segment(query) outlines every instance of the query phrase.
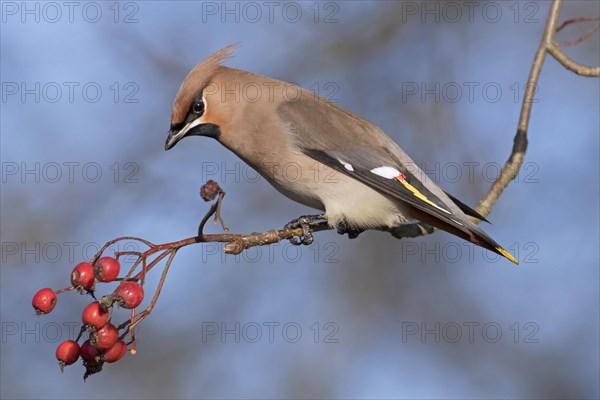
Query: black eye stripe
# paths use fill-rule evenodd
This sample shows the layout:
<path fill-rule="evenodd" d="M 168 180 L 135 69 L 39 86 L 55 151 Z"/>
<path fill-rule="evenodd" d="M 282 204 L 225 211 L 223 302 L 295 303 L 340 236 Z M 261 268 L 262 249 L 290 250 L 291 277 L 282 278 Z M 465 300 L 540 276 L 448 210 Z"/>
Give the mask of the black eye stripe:
<path fill-rule="evenodd" d="M 170 131 L 178 131 L 184 127 L 185 123 L 184 122 L 180 122 L 182 123 L 171 124 L 170 129 Z"/>

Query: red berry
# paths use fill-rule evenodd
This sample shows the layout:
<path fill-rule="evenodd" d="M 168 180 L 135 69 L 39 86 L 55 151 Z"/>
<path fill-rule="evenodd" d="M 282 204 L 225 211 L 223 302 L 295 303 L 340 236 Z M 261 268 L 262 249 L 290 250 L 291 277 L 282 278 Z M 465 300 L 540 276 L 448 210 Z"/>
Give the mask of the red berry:
<path fill-rule="evenodd" d="M 86 262 L 82 262 L 77 265 L 73 270 L 71 274 L 71 284 L 77 288 L 82 288 L 88 291 L 92 290 L 94 283 L 95 276 L 94 273 L 94 267 L 90 264 Z"/>
<path fill-rule="evenodd" d="M 77 361 L 79 357 L 80 347 L 77 342 L 72 340 L 68 340 L 63 342 L 57 347 L 56 352 L 56 359 L 60 362 L 61 370 L 63 369 L 65 365 L 70 365 Z"/>
<path fill-rule="evenodd" d="M 84 310 L 82 316 L 82 320 L 85 325 L 90 325 L 98 329 L 102 328 L 107 322 L 109 318 L 109 313 L 104 311 L 101 307 L 99 302 L 97 301 L 89 304 Z"/>
<path fill-rule="evenodd" d="M 111 348 L 104 353 L 103 358 L 104 362 L 112 363 L 117 361 L 123 357 L 127 351 L 127 346 L 124 341 L 118 340 Z"/>
<path fill-rule="evenodd" d="M 102 257 L 95 263 L 95 271 L 96 277 L 98 281 L 105 282 L 111 282 L 117 278 L 120 270 L 120 266 L 119 262 L 115 259 L 111 257 Z"/>
<path fill-rule="evenodd" d="M 90 336 L 90 341 L 97 349 L 102 350 L 108 350 L 114 345 L 118 338 L 118 332 L 116 328 L 111 323 L 107 323 L 103 327 L 99 329 Z"/>
<path fill-rule="evenodd" d="M 144 292 L 142 287 L 138 283 L 129 281 L 121 283 L 116 289 L 114 294 L 120 306 L 125 308 L 130 309 L 137 307 L 142 301 L 144 296 Z"/>
<path fill-rule="evenodd" d="M 32 304 L 37 314 L 46 314 L 51 312 L 54 308 L 57 302 L 56 293 L 52 289 L 48 288 L 43 288 L 36 293 L 33 298 Z"/>
<path fill-rule="evenodd" d="M 79 354 L 84 361 L 86 365 L 90 366 L 94 366 L 99 364 L 99 352 L 97 348 L 91 344 L 89 340 L 86 340 L 82 345 L 80 349 Z"/>

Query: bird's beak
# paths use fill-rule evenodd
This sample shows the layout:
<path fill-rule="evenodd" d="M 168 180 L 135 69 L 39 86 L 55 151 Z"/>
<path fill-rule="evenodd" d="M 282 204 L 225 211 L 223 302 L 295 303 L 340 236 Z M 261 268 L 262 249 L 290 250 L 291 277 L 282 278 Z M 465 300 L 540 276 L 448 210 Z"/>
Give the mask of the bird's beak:
<path fill-rule="evenodd" d="M 201 124 L 200 119 L 199 118 L 189 123 L 179 130 L 178 131 L 173 129 L 170 130 L 165 144 L 165 150 L 168 150 L 175 146 L 175 144 L 188 134 L 188 132 L 197 126 Z"/>

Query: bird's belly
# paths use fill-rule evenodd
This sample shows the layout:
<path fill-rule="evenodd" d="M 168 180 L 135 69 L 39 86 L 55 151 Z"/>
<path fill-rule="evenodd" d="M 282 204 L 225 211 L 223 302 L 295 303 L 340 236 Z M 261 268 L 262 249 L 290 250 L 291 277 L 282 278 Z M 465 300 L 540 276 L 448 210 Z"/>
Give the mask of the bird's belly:
<path fill-rule="evenodd" d="M 317 189 L 316 191 L 324 205 L 329 224 L 335 226 L 341 222 L 345 222 L 349 227 L 357 229 L 368 229 L 394 227 L 408 220 L 407 209 L 401 202 L 379 192 L 351 178 L 344 176 L 344 179 L 339 182 L 321 190 Z"/>

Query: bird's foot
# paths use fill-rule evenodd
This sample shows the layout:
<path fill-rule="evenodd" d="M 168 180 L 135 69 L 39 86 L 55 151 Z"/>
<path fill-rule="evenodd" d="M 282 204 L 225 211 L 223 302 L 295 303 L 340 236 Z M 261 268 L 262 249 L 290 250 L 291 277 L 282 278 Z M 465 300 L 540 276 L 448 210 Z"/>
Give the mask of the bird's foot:
<path fill-rule="evenodd" d="M 358 237 L 360 233 L 364 232 L 364 230 L 357 229 L 349 227 L 349 226 L 346 221 L 343 221 L 338 223 L 336 227 L 337 229 L 337 233 L 341 235 L 348 234 L 349 239 L 354 239 Z"/>
<path fill-rule="evenodd" d="M 293 237 L 289 239 L 291 244 L 298 245 L 309 245 L 313 243 L 314 239 L 311 225 L 313 225 L 324 221 L 327 219 L 322 215 L 305 215 L 307 216 L 302 216 L 289 222 L 289 223 L 285 225 L 284 229 L 291 229 L 302 228 L 302 234 L 299 238 Z"/>

